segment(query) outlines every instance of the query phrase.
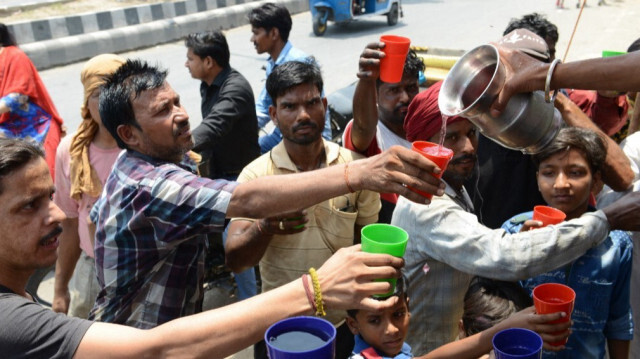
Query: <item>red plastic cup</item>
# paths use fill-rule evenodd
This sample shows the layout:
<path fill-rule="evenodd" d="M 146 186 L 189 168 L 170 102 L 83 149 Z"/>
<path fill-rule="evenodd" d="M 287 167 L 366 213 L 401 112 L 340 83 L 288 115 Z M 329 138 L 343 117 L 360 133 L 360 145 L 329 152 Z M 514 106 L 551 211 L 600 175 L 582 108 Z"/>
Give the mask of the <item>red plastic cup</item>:
<path fill-rule="evenodd" d="M 379 41 L 385 43 L 385 47 L 381 50 L 385 53 L 385 57 L 380 60 L 380 80 L 387 83 L 399 83 L 402 79 L 404 66 L 410 45 L 410 39 L 405 37 L 390 35 L 382 35 Z"/>
<path fill-rule="evenodd" d="M 552 207 L 539 205 L 534 207 L 533 216 L 533 220 L 541 221 L 543 223 L 543 227 L 546 226 L 560 223 L 564 221 L 566 217 L 566 214 L 560 210 Z"/>
<path fill-rule="evenodd" d="M 453 155 L 453 151 L 445 147 L 441 147 L 437 144 L 425 141 L 414 141 L 412 144 L 412 150 L 421 154 L 436 164 L 442 171 L 438 174 L 433 176 L 440 179 Z M 408 187 L 412 191 L 421 195 L 430 200 L 432 199 L 432 194 L 424 192 L 414 188 Z"/>
<path fill-rule="evenodd" d="M 576 294 L 574 290 L 565 285 L 557 283 L 545 283 L 535 287 L 533 291 L 533 297 L 534 305 L 538 314 L 547 314 L 559 312 L 565 312 L 567 316 L 550 323 L 557 323 L 569 321 L 574 307 Z M 559 342 L 551 343 L 551 345 L 557 346 L 566 344 L 567 340 Z"/>

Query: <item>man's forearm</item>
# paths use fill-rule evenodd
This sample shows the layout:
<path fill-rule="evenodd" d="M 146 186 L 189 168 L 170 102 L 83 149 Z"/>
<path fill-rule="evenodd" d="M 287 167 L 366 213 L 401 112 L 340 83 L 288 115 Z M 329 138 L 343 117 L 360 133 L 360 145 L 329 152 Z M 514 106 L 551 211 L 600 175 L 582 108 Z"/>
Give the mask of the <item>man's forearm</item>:
<path fill-rule="evenodd" d="M 604 140 L 607 147 L 607 152 L 603 168 L 601 172 L 603 181 L 613 189 L 617 191 L 624 191 L 631 185 L 634 178 L 634 174 L 631 168 L 628 158 L 617 143 L 616 143 L 595 124 L 587 116 L 579 107 L 563 94 L 559 94 L 556 100 L 556 106 L 561 113 L 566 123 L 571 126 L 585 128 L 589 129 L 597 133 Z"/>
<path fill-rule="evenodd" d="M 353 99 L 353 126 L 351 132 L 351 140 L 355 148 L 360 152 L 365 151 L 375 136 L 378 118 L 377 105 L 377 97 L 375 80 L 369 79 L 366 80 L 362 79 L 357 83 Z"/>
<path fill-rule="evenodd" d="M 551 88 L 570 88 L 600 90 L 635 91 L 640 90 L 640 68 L 638 64 L 640 61 L 640 52 L 633 52 L 626 55 L 605 58 L 601 58 L 578 61 L 558 65 L 552 77 Z M 541 89 L 543 89 L 544 83 L 542 83 Z"/>
<path fill-rule="evenodd" d="M 239 273 L 258 264 L 265 252 L 273 236 L 265 233 L 261 233 L 256 221 L 238 219 L 230 222 L 227 239 L 225 246 L 225 258 L 227 266 L 235 273 Z"/>

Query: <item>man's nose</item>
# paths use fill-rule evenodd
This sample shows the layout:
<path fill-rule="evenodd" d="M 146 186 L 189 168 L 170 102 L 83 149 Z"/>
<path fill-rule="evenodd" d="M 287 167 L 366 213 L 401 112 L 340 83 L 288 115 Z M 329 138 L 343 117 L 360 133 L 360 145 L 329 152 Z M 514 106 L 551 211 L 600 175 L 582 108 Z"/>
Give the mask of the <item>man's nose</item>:
<path fill-rule="evenodd" d="M 59 224 L 60 223 L 67 218 L 65 213 L 52 201 L 50 201 L 49 204 L 49 214 L 47 218 L 47 225 L 55 224 Z"/>
<path fill-rule="evenodd" d="M 556 177 L 554 184 L 554 188 L 564 188 L 568 187 L 569 183 L 564 173 L 560 172 Z"/>

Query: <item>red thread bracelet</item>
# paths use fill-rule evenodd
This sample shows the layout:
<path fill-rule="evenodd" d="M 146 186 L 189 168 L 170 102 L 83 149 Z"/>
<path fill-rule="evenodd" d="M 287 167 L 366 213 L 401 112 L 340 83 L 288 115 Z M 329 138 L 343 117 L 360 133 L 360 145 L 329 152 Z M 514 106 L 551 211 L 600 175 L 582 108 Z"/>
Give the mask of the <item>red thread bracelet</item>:
<path fill-rule="evenodd" d="M 350 193 L 354 193 L 356 191 L 351 187 L 348 174 L 348 169 L 349 163 L 346 163 L 344 169 L 344 179 L 347 187 Z"/>
<path fill-rule="evenodd" d="M 305 290 L 307 297 L 308 300 L 314 311 L 314 312 L 317 311 L 317 307 L 316 307 L 313 294 L 310 289 L 308 283 L 308 279 L 307 281 L 308 274 L 304 274 L 300 277 L 302 278 L 303 286 Z"/>

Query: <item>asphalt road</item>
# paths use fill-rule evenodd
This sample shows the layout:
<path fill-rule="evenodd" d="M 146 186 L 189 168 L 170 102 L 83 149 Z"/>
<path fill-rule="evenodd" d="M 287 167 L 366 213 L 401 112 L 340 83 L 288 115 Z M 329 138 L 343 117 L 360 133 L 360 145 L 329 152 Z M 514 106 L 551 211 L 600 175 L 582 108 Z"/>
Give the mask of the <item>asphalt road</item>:
<path fill-rule="evenodd" d="M 324 37 L 315 37 L 312 32 L 310 12 L 295 15 L 290 39 L 294 45 L 315 56 L 323 70 L 326 93 L 330 93 L 356 81 L 357 61 L 360 53 L 367 43 L 378 39 L 380 35 L 390 33 L 410 37 L 413 45 L 467 50 L 499 38 L 510 19 L 532 12 L 542 13 L 559 28 L 560 37 L 557 49 L 557 56 L 563 58 L 578 15 L 578 11 L 573 0 L 566 1 L 567 8 L 563 10 L 555 9 L 555 0 L 403 0 L 404 17 L 395 27 L 387 26 L 385 17 L 356 21 L 340 27 L 331 22 Z M 640 36 L 640 24 L 637 20 L 640 10 L 640 0 L 609 0 L 605 6 L 596 6 L 596 0 L 590 0 L 582 15 L 567 60 L 574 60 L 600 56 L 601 50 L 625 50 L 631 42 Z M 180 95 L 191 117 L 192 128 L 201 123 L 199 83 L 191 78 L 184 66 L 186 51 L 181 41 L 121 54 L 126 57 L 142 58 L 169 69 L 169 82 Z M 82 99 L 82 88 L 79 77 L 83 62 L 42 71 L 41 75 L 70 131 L 74 132 L 80 121 L 79 109 Z M 231 65 L 248 78 L 257 96 L 264 83 L 264 73 L 262 69 L 267 55 L 257 55 L 250 40 L 250 26 L 244 26 L 225 31 L 231 51 Z"/>

